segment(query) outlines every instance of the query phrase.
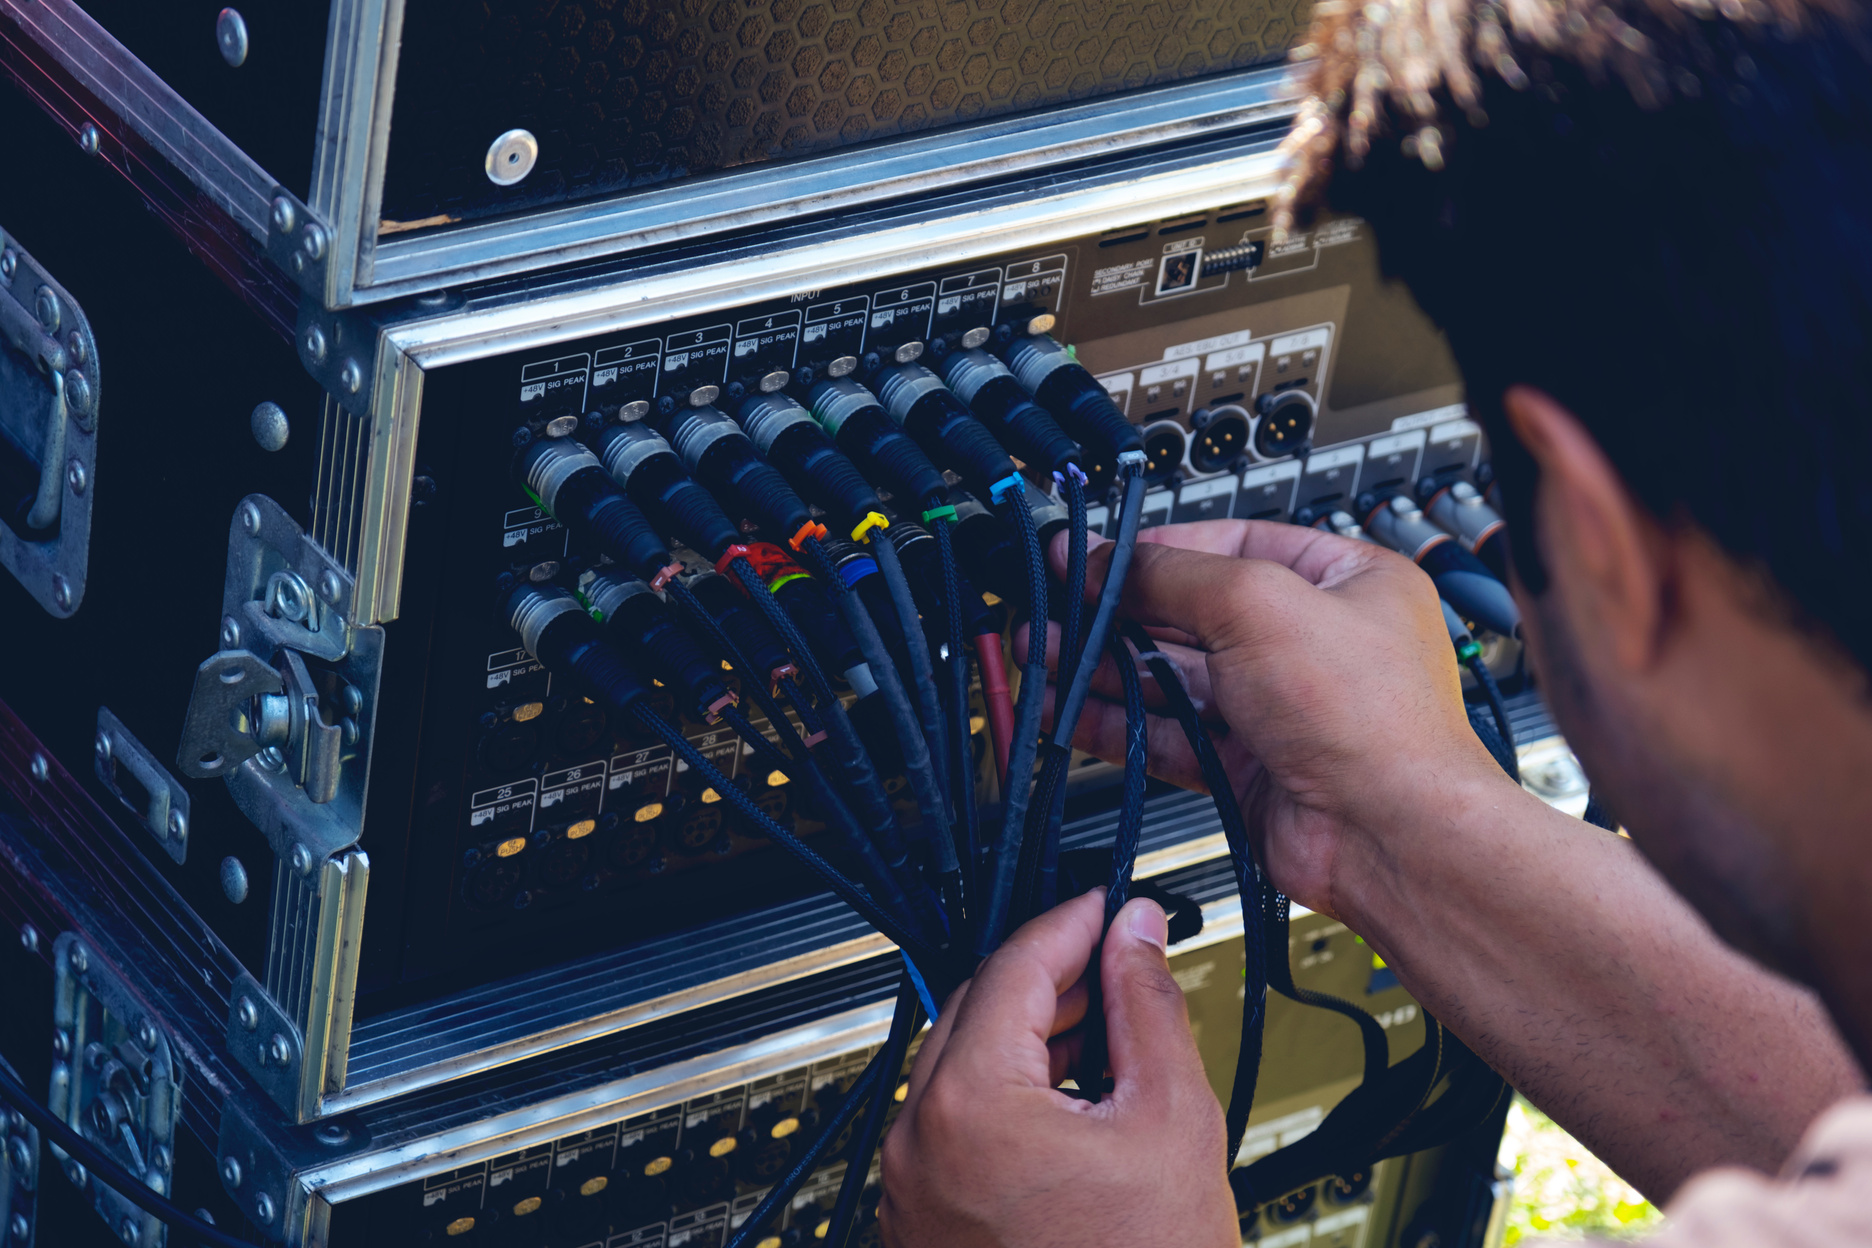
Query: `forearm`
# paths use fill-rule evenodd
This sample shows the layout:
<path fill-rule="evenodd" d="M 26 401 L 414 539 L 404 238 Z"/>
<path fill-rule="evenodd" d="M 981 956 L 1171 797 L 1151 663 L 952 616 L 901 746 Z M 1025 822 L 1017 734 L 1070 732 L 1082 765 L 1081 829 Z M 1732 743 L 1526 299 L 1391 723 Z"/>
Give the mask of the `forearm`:
<path fill-rule="evenodd" d="M 1336 909 L 1386 960 L 1417 999 L 1517 1087 L 1634 1184 L 1661 1201 L 1697 1170 L 1724 1163 L 1774 1170 L 1821 1108 L 1859 1087 L 1862 1076 L 1814 997 L 1723 946 L 1627 841 L 1574 820 L 1501 780 L 1465 782 L 1431 810 L 1380 837 L 1348 838 L 1334 872 Z"/>

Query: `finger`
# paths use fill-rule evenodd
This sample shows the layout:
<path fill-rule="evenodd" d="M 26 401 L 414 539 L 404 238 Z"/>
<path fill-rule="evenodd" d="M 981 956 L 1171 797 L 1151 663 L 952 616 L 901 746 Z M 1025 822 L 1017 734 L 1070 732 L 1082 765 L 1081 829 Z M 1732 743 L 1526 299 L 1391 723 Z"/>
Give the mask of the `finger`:
<path fill-rule="evenodd" d="M 1100 956 L 1110 1068 L 1115 1082 L 1114 1098 L 1128 1104 L 1167 1104 L 1171 1095 L 1192 1080 L 1208 1085 L 1188 1022 L 1186 1001 L 1167 964 L 1168 921 L 1157 903 L 1139 897 L 1125 904 L 1109 929 Z"/>
<path fill-rule="evenodd" d="M 1048 1044 L 1049 1064 L 1049 1076 L 1052 1086 L 1057 1087 L 1076 1072 L 1081 1064 L 1085 1037 L 1084 1028 L 1079 1028 L 1054 1038 Z"/>
<path fill-rule="evenodd" d="M 1254 520 L 1217 520 L 1151 527 L 1140 532 L 1138 542 L 1244 560 L 1263 560 L 1285 566 L 1316 586 L 1329 584 L 1336 575 L 1348 574 L 1383 552 L 1380 547 L 1313 528 L 1274 521 Z"/>
<path fill-rule="evenodd" d="M 1084 973 L 1102 926 L 1103 890 L 1097 889 L 1055 908 L 1021 926 L 980 968 L 967 996 L 954 1013 L 955 1020 L 940 1061 L 968 1086 L 986 1089 L 1005 1085 L 1047 1086 L 1046 1042 L 1051 1038 L 1059 999 Z"/>
<path fill-rule="evenodd" d="M 1170 716 L 1147 715 L 1147 732 L 1151 745 L 1147 758 L 1148 774 L 1197 793 L 1208 791 L 1198 762 L 1178 721 Z M 1094 695 L 1086 699 L 1074 732 L 1073 747 L 1109 763 L 1122 764 L 1125 758 L 1126 738 L 1125 707 Z M 1052 730 L 1056 687 L 1048 686 L 1042 708 L 1043 729 Z"/>
<path fill-rule="evenodd" d="M 1055 1038 L 1081 1025 L 1089 1009 L 1090 997 L 1089 987 L 1085 979 L 1081 978 L 1057 998 L 1050 1038 Z"/>
<path fill-rule="evenodd" d="M 909 1091 L 906 1098 L 906 1107 L 920 1096 L 922 1088 L 927 1084 L 951 1033 L 958 1010 L 967 996 L 973 980 L 965 981 L 951 993 L 924 1040 L 912 1065 Z"/>

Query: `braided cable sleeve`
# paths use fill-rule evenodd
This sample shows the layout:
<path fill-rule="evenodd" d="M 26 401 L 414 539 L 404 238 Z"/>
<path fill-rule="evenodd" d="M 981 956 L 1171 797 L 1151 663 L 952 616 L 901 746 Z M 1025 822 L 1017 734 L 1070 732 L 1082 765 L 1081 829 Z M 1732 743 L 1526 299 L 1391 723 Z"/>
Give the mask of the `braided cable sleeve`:
<path fill-rule="evenodd" d="M 943 790 L 938 783 L 922 725 L 874 619 L 861 598 L 846 585 L 820 541 L 810 538 L 801 549 L 814 575 L 821 580 L 854 637 L 891 714 L 908 778 L 931 840 L 942 846 L 950 841 L 950 830 Z"/>
<path fill-rule="evenodd" d="M 1033 784 L 1033 774 L 1046 681 L 1045 647 L 1030 645 L 1016 706 L 1016 733 L 1011 749 L 1003 806 L 1003 825 L 995 843 L 990 881 L 976 934 L 976 954 L 986 956 L 1001 944 L 1015 899 L 1014 895 Z M 1036 526 L 1024 490 L 1009 492 L 1009 507 L 1021 540 L 1028 572 L 1030 628 L 1046 626 L 1047 575 Z"/>
<path fill-rule="evenodd" d="M 791 1201 L 798 1191 L 818 1168 L 821 1162 L 880 1081 L 886 1055 L 881 1049 L 871 1060 L 808 1147 L 796 1156 L 792 1164 L 728 1240 L 725 1248 L 751 1248 L 763 1238 L 761 1232 Z"/>
<path fill-rule="evenodd" d="M 1241 811 L 1232 785 L 1208 731 L 1192 703 L 1176 669 L 1135 622 L 1125 620 L 1121 629 L 1150 667 L 1154 679 L 1192 748 L 1221 821 L 1235 872 L 1244 923 L 1244 986 L 1242 1038 L 1226 1113 L 1229 1164 L 1239 1153 L 1256 1090 L 1262 1050 L 1271 948 L 1267 941 L 1272 893 L 1250 851 Z M 1284 930 L 1280 957 L 1285 958 Z"/>
<path fill-rule="evenodd" d="M 922 1017 L 921 1002 L 908 972 L 900 984 L 891 1026 L 881 1053 L 883 1064 L 836 1198 L 826 1239 L 827 1248 L 845 1248 L 856 1214 L 869 1175 L 870 1163 L 881 1140 L 885 1121 L 908 1050 Z"/>
<path fill-rule="evenodd" d="M 1515 753 L 1515 737 L 1506 710 L 1502 692 L 1498 682 L 1479 652 L 1474 654 L 1465 661 L 1487 702 L 1492 718 L 1506 748 L 1506 758 L 1514 762 L 1513 766 L 1505 768 L 1513 779 L 1520 781 L 1518 762 Z"/>
<path fill-rule="evenodd" d="M 949 657 L 948 711 L 952 719 L 949 736 L 951 775 L 956 778 L 959 834 L 956 848 L 961 870 L 963 913 L 951 915 L 953 924 L 972 924 L 974 907 L 978 905 L 981 840 L 980 820 L 975 791 L 975 771 L 969 727 L 969 657 L 964 641 L 965 623 L 950 520 L 939 519 L 932 524 L 942 570 Z"/>
<path fill-rule="evenodd" d="M 934 667 L 914 596 L 897 549 L 887 533 L 869 542 L 899 619 L 910 660 L 917 709 L 939 792 L 944 796 L 950 824 L 958 816 L 953 804 L 954 788 L 949 773 L 949 755 L 945 725 Z M 938 849 L 938 868 L 946 873 L 955 869 L 952 837 L 946 851 Z"/>
<path fill-rule="evenodd" d="M 1056 703 L 1055 725 L 1051 739 L 1068 749 L 1097 665 L 1096 656 L 1103 652 L 1113 624 L 1137 538 L 1146 486 L 1143 479 L 1141 461 L 1124 464 L 1119 527 L 1110 561 L 1083 650 L 1089 661 L 1080 664 L 1071 683 Z"/>
<path fill-rule="evenodd" d="M 882 910 L 875 901 L 804 843 L 760 809 L 746 792 L 728 780 L 682 733 L 647 706 L 638 703 L 631 708 L 641 724 L 671 747 L 672 751 L 730 804 L 747 823 L 792 855 L 837 896 L 914 960 L 933 967 L 940 964 L 938 951 L 921 935 L 909 930 L 895 918 Z"/>
<path fill-rule="evenodd" d="M 1126 740 L 1123 796 L 1113 846 L 1111 873 L 1104 904 L 1103 929 L 1106 933 L 1129 897 L 1142 828 L 1148 764 L 1148 718 L 1136 662 L 1123 637 L 1114 632 L 1108 644 L 1119 670 L 1125 710 Z M 1083 1096 L 1095 1104 L 1101 1097 L 1108 1049 L 1102 1001 L 1102 978 L 1098 964 L 1099 950 L 1095 951 L 1086 973 L 1089 997 L 1078 1082 Z"/>

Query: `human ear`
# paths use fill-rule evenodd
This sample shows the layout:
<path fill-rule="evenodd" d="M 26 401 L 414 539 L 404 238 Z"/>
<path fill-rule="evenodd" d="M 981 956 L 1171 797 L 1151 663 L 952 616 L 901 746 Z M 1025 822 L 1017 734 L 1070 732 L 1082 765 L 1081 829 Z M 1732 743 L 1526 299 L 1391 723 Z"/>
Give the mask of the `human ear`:
<path fill-rule="evenodd" d="M 1513 386 L 1504 394 L 1503 407 L 1510 425 L 1538 466 L 1538 495 L 1535 501 L 1536 539 L 1557 595 L 1553 606 L 1570 620 L 1575 638 L 1599 640 L 1592 648 L 1607 652 L 1623 671 L 1640 672 L 1653 661 L 1665 612 L 1667 546 L 1655 521 L 1635 499 L 1601 448 L 1575 416 L 1547 394 L 1527 386 Z"/>

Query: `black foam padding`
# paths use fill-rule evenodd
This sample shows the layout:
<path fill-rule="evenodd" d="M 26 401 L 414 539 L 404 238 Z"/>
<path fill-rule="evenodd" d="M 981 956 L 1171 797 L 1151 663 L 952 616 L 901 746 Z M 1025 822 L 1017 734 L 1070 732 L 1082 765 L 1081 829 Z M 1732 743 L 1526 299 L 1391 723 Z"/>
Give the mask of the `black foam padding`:
<path fill-rule="evenodd" d="M 477 219 L 665 183 L 728 168 L 791 158 L 1276 62 L 1307 28 L 1304 0 L 1193 0 L 1177 8 L 1142 0 L 935 0 L 914 5 L 883 0 L 678 0 L 660 4 L 642 0 L 407 0 L 381 211 L 386 221 L 408 224 Z M 505 189 L 487 179 L 483 162 L 494 138 L 517 127 L 539 139 L 539 162 L 528 178 Z"/>

